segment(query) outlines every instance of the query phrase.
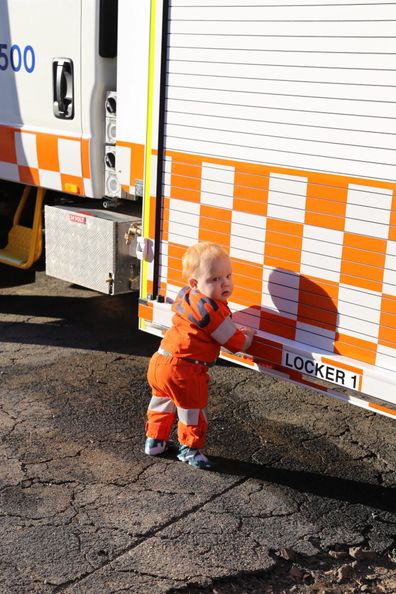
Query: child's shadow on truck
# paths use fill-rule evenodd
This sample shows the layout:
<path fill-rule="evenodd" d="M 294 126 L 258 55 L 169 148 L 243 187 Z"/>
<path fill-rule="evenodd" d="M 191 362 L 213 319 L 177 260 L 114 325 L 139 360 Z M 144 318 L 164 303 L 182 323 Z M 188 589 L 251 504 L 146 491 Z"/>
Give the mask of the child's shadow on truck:
<path fill-rule="evenodd" d="M 338 352 L 335 345 L 337 335 L 338 319 L 337 299 L 338 287 L 334 282 L 311 278 L 285 269 L 277 268 L 269 273 L 267 283 L 263 283 L 262 305 L 254 305 L 234 313 L 233 318 L 236 323 L 249 326 L 273 335 L 273 340 L 257 337 L 250 352 L 260 364 L 269 365 L 275 362 L 279 366 L 282 361 L 282 354 L 278 344 L 284 339 L 300 343 L 305 357 L 309 357 L 312 351 L 326 351 L 330 354 Z"/>

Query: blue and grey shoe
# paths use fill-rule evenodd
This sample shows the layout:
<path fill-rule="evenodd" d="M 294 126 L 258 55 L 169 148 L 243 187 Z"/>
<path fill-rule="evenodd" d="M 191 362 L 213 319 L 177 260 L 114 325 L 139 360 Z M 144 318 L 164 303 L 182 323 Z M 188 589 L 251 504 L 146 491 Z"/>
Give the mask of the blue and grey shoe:
<path fill-rule="evenodd" d="M 190 448 L 187 446 L 180 444 L 179 447 L 177 457 L 180 460 L 187 463 L 192 466 L 196 468 L 210 470 L 213 466 L 209 459 L 197 449 Z"/>
<path fill-rule="evenodd" d="M 145 449 L 144 447 L 145 454 L 152 456 L 156 456 L 164 453 L 167 449 L 168 445 L 167 441 L 151 438 L 147 437 L 145 443 Z"/>

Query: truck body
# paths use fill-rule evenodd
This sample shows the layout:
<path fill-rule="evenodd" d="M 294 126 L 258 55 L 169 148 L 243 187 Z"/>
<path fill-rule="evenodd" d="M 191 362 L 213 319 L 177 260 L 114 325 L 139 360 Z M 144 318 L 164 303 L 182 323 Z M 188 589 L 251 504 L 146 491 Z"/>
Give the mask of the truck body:
<path fill-rule="evenodd" d="M 297 0 L 281 5 L 265 5 L 259 0 L 135 0 L 68 0 L 64 2 L 36 0 L 33 13 L 27 0 L 0 0 L 0 177 L 77 196 L 141 205 L 141 236 L 136 238 L 135 252 L 140 258 L 139 328 L 160 336 L 171 321 L 171 304 L 182 285 L 181 256 L 188 246 L 205 239 L 222 244 L 233 260 L 235 287 L 230 306 L 236 323 L 256 328 L 256 340 L 248 355 L 221 352 L 228 359 L 394 418 L 396 414 L 396 88 L 394 74 L 396 4 L 377 0 L 369 4 Z M 72 257 L 54 243 L 51 252 L 53 275 L 57 258 Z M 77 215 L 67 219 L 70 226 L 83 224 Z"/>

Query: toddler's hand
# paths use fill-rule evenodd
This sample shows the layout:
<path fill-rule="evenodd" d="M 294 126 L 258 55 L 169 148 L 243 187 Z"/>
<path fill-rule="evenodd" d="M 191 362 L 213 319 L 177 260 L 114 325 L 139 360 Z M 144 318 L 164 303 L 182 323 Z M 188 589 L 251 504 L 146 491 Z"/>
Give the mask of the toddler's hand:
<path fill-rule="evenodd" d="M 251 344 L 252 344 L 253 338 L 256 333 L 256 329 L 249 327 L 244 327 L 240 328 L 245 335 L 246 339 L 245 338 L 244 351 L 245 351 L 250 348 Z"/>

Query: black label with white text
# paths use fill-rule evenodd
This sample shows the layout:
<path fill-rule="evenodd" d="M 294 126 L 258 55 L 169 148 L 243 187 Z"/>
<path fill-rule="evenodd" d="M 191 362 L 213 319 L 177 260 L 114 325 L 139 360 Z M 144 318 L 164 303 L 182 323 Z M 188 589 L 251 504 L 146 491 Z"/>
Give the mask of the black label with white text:
<path fill-rule="evenodd" d="M 359 389 L 360 385 L 361 375 L 351 371 L 334 366 L 294 353 L 284 350 L 282 356 L 282 366 L 316 378 L 322 380 L 334 383 L 345 388 Z"/>

